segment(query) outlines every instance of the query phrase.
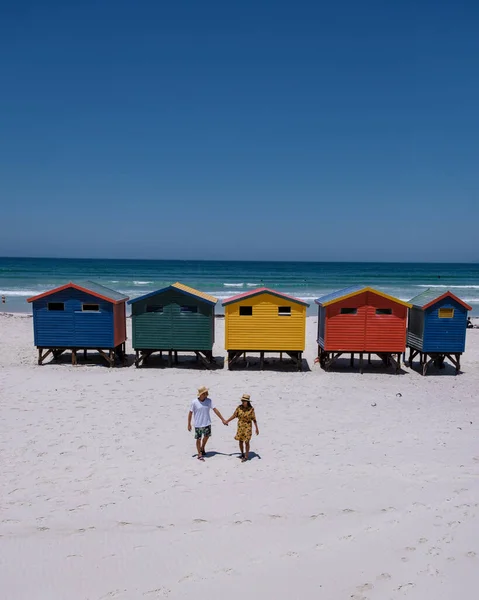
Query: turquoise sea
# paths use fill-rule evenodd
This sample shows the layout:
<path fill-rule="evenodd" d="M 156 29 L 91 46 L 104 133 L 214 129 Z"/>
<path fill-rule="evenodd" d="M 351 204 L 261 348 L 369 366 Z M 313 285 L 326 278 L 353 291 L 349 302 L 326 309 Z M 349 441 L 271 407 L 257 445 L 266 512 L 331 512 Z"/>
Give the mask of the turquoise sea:
<path fill-rule="evenodd" d="M 206 261 L 135 260 L 67 259 L 39 258 L 0 258 L 0 294 L 6 297 L 6 304 L 0 304 L 0 309 L 12 312 L 30 312 L 31 306 L 25 301 L 28 297 L 73 280 L 92 280 L 133 297 L 164 287 L 175 281 L 179 281 L 215 295 L 220 300 L 262 285 L 299 297 L 311 303 L 309 314 L 316 314 L 314 299 L 324 294 L 357 283 L 369 284 L 406 301 L 430 286 L 439 291 L 449 289 L 473 306 L 473 314 L 479 317 L 479 264 L 399 263 L 354 263 Z M 218 312 L 222 311 L 220 304 Z"/>

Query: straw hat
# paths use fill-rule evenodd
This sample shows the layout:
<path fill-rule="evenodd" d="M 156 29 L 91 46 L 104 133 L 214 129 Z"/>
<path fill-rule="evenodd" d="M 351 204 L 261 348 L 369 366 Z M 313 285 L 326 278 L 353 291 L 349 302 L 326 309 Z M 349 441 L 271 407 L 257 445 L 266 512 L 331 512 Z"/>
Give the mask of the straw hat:
<path fill-rule="evenodd" d="M 250 395 L 248 394 L 243 394 L 241 398 L 242 402 L 244 400 L 250 402 Z"/>
<path fill-rule="evenodd" d="M 202 394 L 207 393 L 209 392 L 208 388 L 204 386 L 203 386 L 198 389 L 197 395 L 199 398 Z"/>

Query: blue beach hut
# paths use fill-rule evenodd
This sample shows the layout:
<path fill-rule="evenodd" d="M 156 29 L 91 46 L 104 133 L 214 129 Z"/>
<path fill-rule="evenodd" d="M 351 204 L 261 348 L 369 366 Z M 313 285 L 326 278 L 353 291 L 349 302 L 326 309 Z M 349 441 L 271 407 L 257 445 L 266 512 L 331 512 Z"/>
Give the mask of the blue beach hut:
<path fill-rule="evenodd" d="M 115 356 L 124 357 L 126 337 L 126 307 L 127 296 L 91 281 L 72 282 L 27 299 L 33 308 L 34 343 L 38 350 L 38 365 L 42 363 L 51 354 L 55 360 L 68 349 L 72 354 L 72 364 L 77 364 L 77 350 L 83 350 L 85 359 L 89 350 L 96 350 L 104 357 L 110 366 L 114 366 Z"/>
<path fill-rule="evenodd" d="M 433 363 L 441 369 L 446 357 L 456 369 L 456 375 L 460 370 L 460 358 L 465 349 L 467 322 L 467 312 L 473 308 L 449 291 L 442 293 L 438 295 L 437 290 L 428 289 L 410 300 L 411 307 L 409 311 L 407 338 L 407 346 L 409 350 L 409 365 L 412 366 L 414 358 L 419 355 L 423 375 L 425 375 L 429 366 Z"/>

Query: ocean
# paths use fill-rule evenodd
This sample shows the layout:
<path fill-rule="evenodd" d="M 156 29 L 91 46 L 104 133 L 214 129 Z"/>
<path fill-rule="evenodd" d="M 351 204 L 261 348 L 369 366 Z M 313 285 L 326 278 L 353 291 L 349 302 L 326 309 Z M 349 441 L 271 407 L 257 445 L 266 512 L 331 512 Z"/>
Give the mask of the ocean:
<path fill-rule="evenodd" d="M 27 298 L 70 281 L 91 280 L 124 293 L 133 298 L 164 287 L 178 280 L 222 299 L 262 286 L 270 287 L 310 302 L 309 314 L 316 314 L 314 299 L 332 291 L 358 283 L 372 286 L 404 300 L 408 300 L 427 288 L 437 288 L 439 293 L 448 289 L 473 306 L 473 314 L 479 317 L 479 264 L 400 263 L 276 262 L 143 260 L 63 259 L 43 258 L 0 258 L 0 295 L 5 296 L 6 302 L 0 305 L 0 310 L 12 312 L 31 312 L 31 306 L 26 302 Z M 222 312 L 220 302 L 217 311 Z"/>

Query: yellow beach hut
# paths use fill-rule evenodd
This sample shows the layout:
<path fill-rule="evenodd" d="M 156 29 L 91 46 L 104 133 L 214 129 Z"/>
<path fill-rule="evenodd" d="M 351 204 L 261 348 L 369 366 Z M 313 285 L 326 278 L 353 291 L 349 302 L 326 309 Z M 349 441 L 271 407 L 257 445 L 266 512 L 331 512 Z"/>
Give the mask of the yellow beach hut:
<path fill-rule="evenodd" d="M 302 364 L 302 354 L 305 348 L 306 310 L 309 304 L 301 300 L 267 288 L 262 287 L 227 299 L 222 303 L 225 308 L 225 347 L 228 353 L 228 368 L 231 369 L 232 365 L 244 354 L 253 352 L 260 354 L 260 368 L 264 367 L 264 353 L 284 353 L 290 356 L 296 366 L 301 370 Z"/>

